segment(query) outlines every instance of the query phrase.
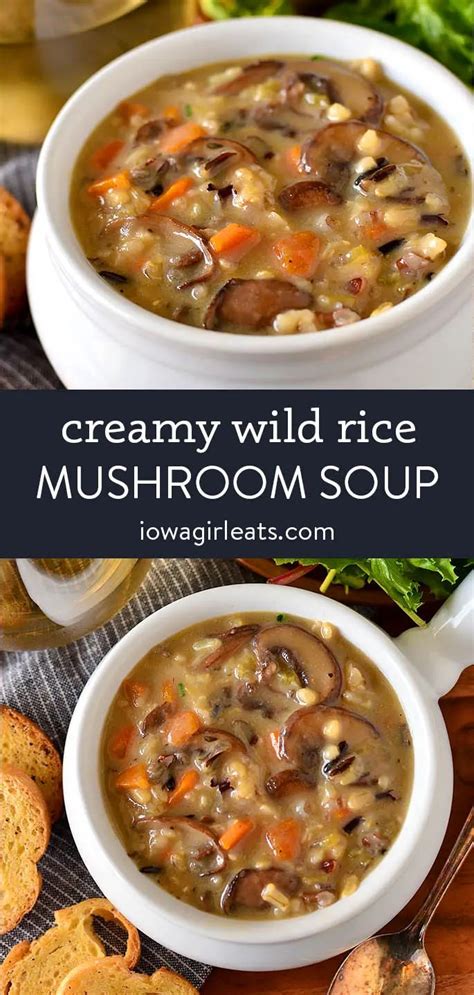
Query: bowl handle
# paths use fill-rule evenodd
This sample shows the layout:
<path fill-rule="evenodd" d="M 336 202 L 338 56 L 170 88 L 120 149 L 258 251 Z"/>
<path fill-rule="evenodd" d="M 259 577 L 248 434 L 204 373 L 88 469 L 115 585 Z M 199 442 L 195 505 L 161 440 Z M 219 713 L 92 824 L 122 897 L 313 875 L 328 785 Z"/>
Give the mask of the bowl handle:
<path fill-rule="evenodd" d="M 408 629 L 396 641 L 399 648 L 410 660 L 422 675 L 425 681 L 434 691 L 437 697 L 444 695 L 454 686 L 463 670 L 474 663 L 474 569 L 468 575 L 441 607 L 428 625 L 422 629 Z"/>

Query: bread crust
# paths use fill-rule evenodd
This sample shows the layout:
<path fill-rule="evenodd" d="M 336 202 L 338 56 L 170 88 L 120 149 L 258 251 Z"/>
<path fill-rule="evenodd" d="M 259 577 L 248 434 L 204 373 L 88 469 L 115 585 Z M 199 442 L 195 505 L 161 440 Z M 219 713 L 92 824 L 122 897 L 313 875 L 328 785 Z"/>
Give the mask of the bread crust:
<path fill-rule="evenodd" d="M 50 839 L 51 823 L 49 812 L 43 794 L 31 778 L 21 770 L 11 765 L 1 765 L 0 773 L 0 935 L 10 932 L 35 905 L 42 886 L 42 878 L 37 864 L 46 851 Z"/>
<path fill-rule="evenodd" d="M 49 738 L 35 722 L 17 710 L 6 705 L 0 705 L 0 764 L 12 764 L 22 770 L 31 777 L 43 793 L 50 812 L 51 821 L 55 822 L 61 816 L 63 807 L 62 784 L 62 768 L 61 759 L 56 748 Z"/>
<path fill-rule="evenodd" d="M 56 995 L 135 995 L 184 995 L 197 995 L 197 990 L 186 980 L 165 968 L 160 969 L 150 976 L 131 972 L 124 964 L 122 958 L 108 957 L 103 960 L 86 963 L 70 972 L 57 989 Z"/>
<path fill-rule="evenodd" d="M 3 263 L 0 269 L 0 326 L 5 318 L 17 316 L 24 307 L 26 296 L 26 279 L 25 275 L 27 246 L 31 224 L 30 219 L 18 201 L 4 188 L 0 186 L 0 254 L 3 258 Z M 3 298 L 3 309 L 1 306 Z"/>
<path fill-rule="evenodd" d="M 0 968 L 0 995 L 57 995 L 58 985 L 70 972 L 83 964 L 106 959 L 106 953 L 102 942 L 94 929 L 93 916 L 120 923 L 127 933 L 126 952 L 118 960 L 127 967 L 134 968 L 140 956 L 140 940 L 136 928 L 104 898 L 92 898 L 54 913 L 55 925 L 30 943 L 21 943 L 12 950 Z"/>

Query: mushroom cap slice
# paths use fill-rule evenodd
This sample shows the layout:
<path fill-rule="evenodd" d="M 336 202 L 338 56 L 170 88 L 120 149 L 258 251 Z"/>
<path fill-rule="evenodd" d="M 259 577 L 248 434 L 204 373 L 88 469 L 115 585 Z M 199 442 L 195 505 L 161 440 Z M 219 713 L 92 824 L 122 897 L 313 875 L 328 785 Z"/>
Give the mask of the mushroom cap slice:
<path fill-rule="evenodd" d="M 226 138 L 209 136 L 196 139 L 186 148 L 186 161 L 202 161 L 206 172 L 209 178 L 216 176 L 221 170 L 231 165 L 233 169 L 240 162 L 254 163 L 258 161 L 255 154 L 245 145 L 235 140 Z"/>
<path fill-rule="evenodd" d="M 359 192 L 369 195 L 388 175 L 387 170 L 393 172 L 397 169 L 407 168 L 406 190 L 402 189 L 399 196 L 389 196 L 385 199 L 407 202 L 424 202 L 425 193 L 434 192 L 446 195 L 444 184 L 439 174 L 423 151 L 413 144 L 380 129 L 374 129 L 379 142 L 380 157 L 377 167 L 356 178 L 354 185 Z M 368 128 L 361 121 L 349 121 L 329 125 L 317 132 L 302 145 L 301 167 L 342 195 L 352 176 L 352 163 L 362 155 L 356 146 Z"/>
<path fill-rule="evenodd" d="M 275 798 L 281 798 L 300 791 L 314 788 L 315 782 L 314 777 L 307 773 L 293 768 L 289 768 L 278 772 L 268 777 L 265 784 L 265 788 L 268 794 Z"/>
<path fill-rule="evenodd" d="M 207 240 L 199 231 L 174 218 L 158 214 L 145 214 L 123 219 L 117 224 L 113 223 L 120 233 L 125 237 L 147 231 L 157 236 L 164 256 L 168 259 L 171 271 L 178 273 L 181 268 L 186 268 L 202 261 L 198 272 L 183 280 L 178 276 L 176 280 L 176 290 L 183 290 L 210 279 L 214 272 L 216 265 L 212 251 Z"/>
<path fill-rule="evenodd" d="M 260 711 L 265 718 L 272 718 L 275 712 L 276 700 L 270 689 L 263 689 L 261 683 L 254 683 L 250 681 L 246 681 L 238 688 L 236 696 L 239 702 L 244 709 L 250 711 Z"/>
<path fill-rule="evenodd" d="M 282 189 L 278 197 L 279 202 L 284 209 L 288 211 L 294 211 L 327 205 L 333 206 L 342 203 L 342 196 L 325 183 L 319 180 L 304 180 L 295 183 Z"/>
<path fill-rule="evenodd" d="M 254 638 L 253 645 L 257 660 L 257 674 L 264 683 L 270 681 L 277 670 L 279 661 L 292 668 L 303 686 L 312 688 L 319 695 L 320 701 L 325 702 L 335 699 L 339 696 L 342 684 L 341 669 L 334 655 L 328 647 L 320 638 L 297 625 L 287 623 L 264 627 Z"/>
<path fill-rule="evenodd" d="M 268 327 L 279 312 L 294 309 L 303 309 L 309 307 L 313 301 L 312 294 L 288 281 L 273 278 L 269 279 L 231 279 L 218 292 L 207 311 L 203 325 L 210 330 L 222 325 L 238 326 L 249 329 L 259 329 Z"/>
<path fill-rule="evenodd" d="M 208 727 L 194 734 L 186 745 L 187 751 L 194 752 L 198 750 L 201 752 L 203 761 L 205 766 L 209 766 L 219 757 L 224 753 L 235 750 L 241 753 L 248 753 L 247 746 L 240 738 L 226 730 L 212 727 Z"/>
<path fill-rule="evenodd" d="M 195 759 L 199 766 L 209 767 L 223 754 L 235 750 L 241 753 L 247 753 L 247 745 L 236 735 L 223 729 L 212 727 L 208 727 L 198 731 L 181 747 L 171 748 L 163 752 L 158 758 L 159 762 L 168 766 L 172 763 L 188 763 L 193 755 L 197 754 Z"/>
<path fill-rule="evenodd" d="M 186 845 L 187 856 L 196 861 L 204 863 L 202 869 L 197 873 L 202 877 L 221 872 L 227 863 L 226 856 L 212 830 L 205 824 L 191 817 L 179 816 L 173 817 L 157 816 L 155 817 L 139 817 L 135 823 L 136 828 L 144 831 L 162 828 L 170 828 L 183 835 Z"/>
<path fill-rule="evenodd" d="M 224 913 L 228 914 L 237 906 L 258 910 L 267 908 L 268 903 L 262 897 L 262 890 L 269 884 L 273 884 L 280 890 L 290 897 L 296 895 L 300 887 L 300 879 L 296 872 L 274 867 L 260 870 L 251 868 L 243 869 L 232 878 L 225 888 L 221 898 L 221 907 Z"/>
<path fill-rule="evenodd" d="M 260 84 L 278 73 L 284 64 L 278 60 L 262 60 L 255 63 L 251 63 L 244 67 L 239 75 L 228 81 L 223 82 L 213 90 L 213 94 L 234 96 L 239 94 L 246 88 Z"/>
<path fill-rule="evenodd" d="M 286 63 L 284 77 L 286 90 L 290 97 L 291 105 L 296 108 L 293 98 L 294 82 L 298 81 L 313 91 L 325 95 L 332 103 L 337 102 L 349 108 L 355 118 L 368 123 L 376 124 L 380 121 L 384 107 L 383 98 L 376 88 L 358 72 L 332 61 L 321 59 Z"/>
<path fill-rule="evenodd" d="M 362 744 L 380 739 L 380 734 L 374 725 L 364 717 L 339 706 L 317 705 L 294 711 L 280 733 L 279 744 L 279 755 L 303 770 L 314 770 L 321 747 L 325 744 L 324 727 L 329 722 L 338 721 L 340 725 L 340 740 L 346 742 L 348 752 L 357 751 Z"/>
<path fill-rule="evenodd" d="M 261 626 L 255 624 L 249 624 L 247 625 L 237 626 L 216 635 L 215 638 L 220 639 L 223 644 L 207 656 L 200 665 L 199 669 L 209 669 L 219 666 L 229 658 L 233 653 L 238 651 L 242 646 L 254 636 Z"/>

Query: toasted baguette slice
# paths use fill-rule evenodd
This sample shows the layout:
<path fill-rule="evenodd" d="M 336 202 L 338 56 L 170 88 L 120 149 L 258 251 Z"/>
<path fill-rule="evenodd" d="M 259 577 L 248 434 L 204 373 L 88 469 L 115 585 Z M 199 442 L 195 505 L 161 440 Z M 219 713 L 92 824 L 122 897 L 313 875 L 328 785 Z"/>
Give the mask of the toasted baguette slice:
<path fill-rule="evenodd" d="M 26 774 L 14 766 L 2 765 L 0 769 L 0 935 L 12 930 L 33 907 L 41 889 L 42 879 L 37 867 L 38 862 L 44 854 L 49 842 L 51 823 L 46 803 L 40 790 Z"/>
<path fill-rule="evenodd" d="M 53 822 L 58 819 L 62 811 L 62 773 L 61 762 L 58 752 L 48 737 L 33 721 L 14 709 L 6 706 L 0 706 L 0 764 L 8 764 L 16 766 L 30 776 L 43 793 Z"/>
<path fill-rule="evenodd" d="M 121 958 L 108 957 L 103 960 L 91 962 L 75 969 L 66 977 L 57 990 L 56 995 L 197 995 L 196 989 L 181 977 L 166 969 L 162 968 L 150 976 L 130 972 Z"/>
<path fill-rule="evenodd" d="M 55 995 L 62 980 L 75 968 L 96 959 L 104 959 L 106 955 L 104 947 L 94 930 L 93 916 L 122 925 L 127 935 L 127 948 L 120 962 L 133 969 L 140 955 L 140 943 L 137 931 L 105 898 L 93 898 L 55 913 L 55 925 L 42 936 L 28 944 L 23 942 L 13 949 L 0 968 L 0 995 Z"/>
<path fill-rule="evenodd" d="M 26 255 L 30 226 L 30 219 L 17 200 L 4 188 L 0 186 L 0 255 L 2 259 L 0 270 L 0 328 L 5 317 L 15 316 L 22 310 L 26 299 L 25 272 Z"/>

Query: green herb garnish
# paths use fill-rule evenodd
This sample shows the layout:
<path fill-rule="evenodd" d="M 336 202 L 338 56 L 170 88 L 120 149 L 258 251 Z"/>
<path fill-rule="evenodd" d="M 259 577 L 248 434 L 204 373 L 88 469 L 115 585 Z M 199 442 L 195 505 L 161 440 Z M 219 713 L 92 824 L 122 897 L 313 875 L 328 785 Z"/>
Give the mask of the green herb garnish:
<path fill-rule="evenodd" d="M 304 566 L 309 565 L 326 567 L 327 573 L 319 588 L 324 594 L 332 584 L 342 585 L 346 590 L 363 588 L 367 583 L 376 583 L 417 625 L 423 625 L 424 621 L 418 613 L 423 604 L 427 591 L 439 598 L 446 598 L 473 566 L 473 561 L 468 559 L 422 557 L 418 558 L 377 558 L 355 559 L 348 558 L 294 559 L 283 558 L 275 559 L 276 564 L 298 563 Z"/>
<path fill-rule="evenodd" d="M 184 113 L 187 118 L 191 118 L 193 115 L 193 109 L 191 105 L 190 104 L 186 104 L 184 108 Z"/>
<path fill-rule="evenodd" d="M 178 692 L 181 697 L 184 697 L 186 694 L 186 690 L 185 685 L 181 682 L 179 682 L 177 686 L 178 688 Z"/>
<path fill-rule="evenodd" d="M 276 620 L 279 624 L 280 623 L 284 622 L 286 619 L 286 615 L 282 613 L 279 613 L 278 615 L 277 613 Z"/>

